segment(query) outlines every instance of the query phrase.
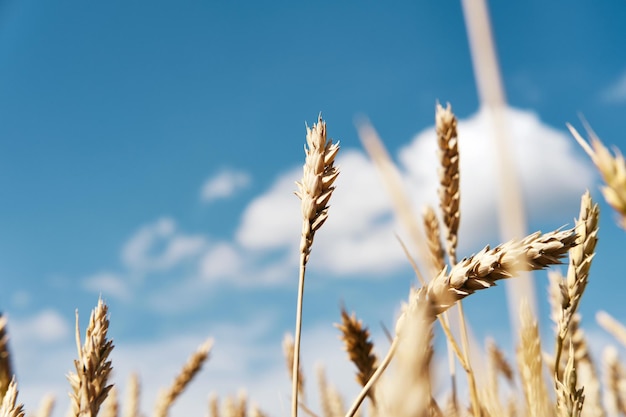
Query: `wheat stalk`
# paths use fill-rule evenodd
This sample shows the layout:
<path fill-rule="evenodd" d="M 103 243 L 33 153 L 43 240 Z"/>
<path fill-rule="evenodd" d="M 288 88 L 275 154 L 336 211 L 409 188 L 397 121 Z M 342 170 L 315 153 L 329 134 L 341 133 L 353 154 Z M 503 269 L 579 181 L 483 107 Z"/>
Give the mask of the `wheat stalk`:
<path fill-rule="evenodd" d="M 375 371 L 377 358 L 373 351 L 373 344 L 370 339 L 370 334 L 367 327 L 363 327 L 362 322 L 356 318 L 356 314 L 349 315 L 342 306 L 341 312 L 342 324 L 334 324 L 341 332 L 341 338 L 344 344 L 344 348 L 348 354 L 350 359 L 358 369 L 356 380 L 363 387 Z M 371 400 L 374 401 L 373 391 L 368 393 Z"/>
<path fill-rule="evenodd" d="M 334 188 L 334 183 L 339 174 L 338 170 L 334 165 L 334 161 L 339 149 L 339 143 L 333 144 L 332 139 L 327 140 L 326 133 L 326 124 L 319 115 L 318 123 L 307 129 L 305 152 L 305 163 L 303 167 L 303 177 L 301 181 L 296 183 L 298 188 L 296 194 L 301 200 L 301 209 L 303 218 L 300 249 L 300 268 L 296 315 L 296 322 L 292 376 L 292 417 L 297 417 L 298 405 L 298 372 L 300 365 L 300 351 L 302 308 L 306 267 L 310 254 L 315 233 L 328 218 L 328 204 Z"/>
<path fill-rule="evenodd" d="M 174 380 L 171 386 L 166 390 L 161 391 L 156 404 L 154 413 L 155 417 L 166 417 L 173 403 L 176 399 L 184 390 L 189 383 L 200 370 L 205 361 L 207 360 L 213 343 L 213 339 L 207 339 L 190 357 Z"/>
<path fill-rule="evenodd" d="M 86 332 L 84 346 L 81 342 L 78 318 L 78 312 L 76 312 L 76 341 L 78 353 L 78 359 L 74 361 L 76 373 L 70 372 L 67 377 L 72 388 L 71 396 L 71 416 L 79 416 L 96 417 L 101 406 L 112 386 L 107 384 L 112 369 L 111 362 L 108 358 L 114 346 L 112 341 L 107 338 L 109 323 L 107 306 L 100 297 L 96 308 L 92 311 Z"/>

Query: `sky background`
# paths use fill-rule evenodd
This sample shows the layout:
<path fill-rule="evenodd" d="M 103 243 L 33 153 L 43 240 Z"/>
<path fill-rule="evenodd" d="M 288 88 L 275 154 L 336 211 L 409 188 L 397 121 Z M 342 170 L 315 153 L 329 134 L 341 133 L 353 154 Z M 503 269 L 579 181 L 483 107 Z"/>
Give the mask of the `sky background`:
<path fill-rule="evenodd" d="M 316 409 L 314 366 L 324 362 L 331 382 L 350 398 L 357 392 L 352 368 L 336 336 L 341 302 L 369 325 L 381 356 L 387 347 L 381 324 L 393 329 L 394 317 L 416 279 L 393 234 L 404 232 L 393 218 L 389 200 L 356 135 L 355 117 L 367 116 L 379 132 L 401 172 L 418 217 L 425 203 L 434 203 L 437 177 L 433 127 L 435 102 L 450 102 L 459 119 L 462 197 L 459 255 L 463 256 L 499 242 L 495 212 L 497 193 L 486 114 L 480 110 L 460 2 L 305 2 L 111 1 L 104 2 L 5 0 L 0 3 L 0 280 L 0 309 L 8 315 L 14 364 L 20 383 L 20 399 L 32 411 L 46 392 L 58 396 L 56 416 L 65 413 L 69 386 L 65 378 L 76 356 L 73 335 L 75 309 L 80 313 L 82 333 L 100 293 L 110 306 L 114 377 L 122 389 L 131 371 L 141 373 L 144 412 L 152 411 L 158 388 L 168 386 L 185 359 L 209 336 L 216 340 L 210 361 L 173 409 L 176 415 L 205 415 L 208 393 L 235 394 L 244 387 L 253 401 L 275 416 L 288 415 L 290 390 L 281 347 L 283 335 L 294 330 L 300 214 L 294 182 L 302 176 L 306 123 L 312 125 L 321 111 L 330 136 L 342 143 L 337 162 L 341 169 L 328 221 L 317 235 L 308 272 L 304 312 L 303 357 L 312 407 Z M 600 242 L 581 310 L 596 352 L 612 340 L 595 326 L 594 315 L 600 308 L 626 322 L 622 291 L 613 290 L 625 276 L 621 261 L 626 237 L 599 193 L 600 181 L 588 158 L 565 129 L 566 121 L 580 128 L 579 114 L 583 114 L 606 144 L 626 149 L 626 59 L 623 49 L 626 2 L 551 2 L 490 3 L 493 28 L 510 109 L 508 114 L 513 153 L 523 187 L 529 232 L 573 225 L 582 192 L 589 188 L 602 209 Z M 501 286 L 471 297 L 464 305 L 479 344 L 489 335 L 510 349 L 505 293 Z M 545 274 L 536 274 L 542 330 L 551 341 Z"/>

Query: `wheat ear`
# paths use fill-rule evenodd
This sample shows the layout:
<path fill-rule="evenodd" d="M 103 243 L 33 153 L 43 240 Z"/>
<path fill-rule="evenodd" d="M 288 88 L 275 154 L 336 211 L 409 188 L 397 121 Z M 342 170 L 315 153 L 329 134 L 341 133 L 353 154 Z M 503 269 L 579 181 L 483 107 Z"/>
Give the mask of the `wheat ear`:
<path fill-rule="evenodd" d="M 511 278 L 521 271 L 541 270 L 550 265 L 558 264 L 571 247 L 575 246 L 577 237 L 573 229 L 563 231 L 559 230 L 543 234 L 536 232 L 519 241 L 512 240 L 491 250 L 488 246 L 477 254 L 462 260 L 448 271 L 444 269 L 437 277 L 418 290 L 411 290 L 409 305 L 420 304 L 427 305 L 430 319 L 434 321 L 436 316 L 447 310 L 458 301 L 478 291 L 495 286 L 498 280 Z M 354 401 L 345 417 L 352 417 L 369 391 L 389 364 L 397 348 L 397 337 L 395 337 L 387 353 L 373 375 Z M 396 334 L 400 333 L 405 321 L 405 314 L 401 313 L 396 324 Z"/>
<path fill-rule="evenodd" d="M 382 381 L 387 384 L 381 384 L 379 390 L 385 393 L 384 402 L 381 398 L 378 404 L 380 415 L 400 417 L 426 417 L 431 415 L 431 392 L 430 365 L 433 353 L 432 340 L 433 335 L 431 313 L 427 311 L 428 306 L 419 304 L 413 304 L 406 307 L 404 314 L 406 324 L 397 335 L 397 352 L 395 356 L 393 380 L 389 379 Z"/>
<path fill-rule="evenodd" d="M 433 266 L 433 270 L 440 271 L 445 267 L 445 252 L 441 242 L 440 227 L 435 211 L 431 206 L 426 206 L 423 213 L 423 221 L 427 244 L 428 248 L 429 258 Z"/>
<path fill-rule="evenodd" d="M 7 317 L 0 313 L 0 397 L 4 396 L 13 377 L 13 372 L 11 364 L 11 358 L 8 346 Z"/>
<path fill-rule="evenodd" d="M 50 417 L 55 404 L 55 396 L 51 394 L 45 394 L 41 400 L 38 410 L 36 414 L 37 417 Z"/>
<path fill-rule="evenodd" d="M 525 396 L 528 415 L 531 417 L 541 417 L 549 415 L 550 405 L 546 387 L 543 378 L 543 370 L 540 339 L 537 322 L 533 315 L 527 302 L 522 302 L 521 307 L 521 317 L 520 344 L 517 351 L 517 357 L 522 385 Z"/>
<path fill-rule="evenodd" d="M 606 346 L 603 352 L 603 362 L 605 369 L 607 401 L 606 402 L 610 416 L 619 415 L 626 415 L 626 370 L 619 361 L 617 349 L 613 346 Z"/>
<path fill-rule="evenodd" d="M 293 338 L 290 333 L 286 333 L 283 339 L 283 352 L 288 372 L 289 372 L 290 380 L 293 376 L 292 373 L 294 358 L 294 342 Z M 301 399 L 299 400 L 302 404 L 306 402 L 305 395 L 305 380 L 302 368 L 303 367 L 299 366 L 298 371 L 298 392 Z"/>
<path fill-rule="evenodd" d="M 597 241 L 599 213 L 598 205 L 592 202 L 589 192 L 582 194 L 579 218 L 576 222 L 575 229 L 578 235 L 577 246 L 571 248 L 566 281 L 560 281 L 561 311 L 557 321 L 557 335 L 555 351 L 555 370 L 557 379 L 559 379 L 559 365 L 564 340 L 567 335 L 570 322 L 578 307 L 583 293 L 587 285 L 590 267 L 595 253 L 595 248 Z"/>
<path fill-rule="evenodd" d="M 208 358 L 213 343 L 213 339 L 209 339 L 199 347 L 190 357 L 174 380 L 172 384 L 167 390 L 161 391 L 157 400 L 154 413 L 155 417 L 166 417 L 173 403 L 176 399 L 183 391 L 196 374 L 200 371 L 203 364 Z"/>
<path fill-rule="evenodd" d="M 618 321 L 605 311 L 599 311 L 596 315 L 596 320 L 598 324 L 602 327 L 624 346 L 626 347 L 626 328 Z"/>
<path fill-rule="evenodd" d="M 334 324 L 341 332 L 341 338 L 344 344 L 344 348 L 348 354 L 350 359 L 358 369 L 356 380 L 363 387 L 375 371 L 377 358 L 373 351 L 373 344 L 370 339 L 370 334 L 368 328 L 364 327 L 361 321 L 357 319 L 355 314 L 349 315 L 342 306 L 341 312 L 342 324 Z M 372 402 L 375 402 L 373 393 L 371 390 L 368 394 Z"/>
<path fill-rule="evenodd" d="M 125 398 L 126 398 L 123 415 L 125 417 L 140 417 L 140 391 L 141 389 L 139 380 L 139 376 L 135 373 L 131 373 L 128 379 Z"/>
<path fill-rule="evenodd" d="M 111 362 L 108 358 L 114 346 L 112 341 L 107 338 L 109 323 L 107 306 L 100 297 L 96 308 L 92 311 L 85 336 L 85 343 L 81 344 L 80 332 L 78 320 L 78 312 L 76 312 L 76 341 L 78 353 L 78 359 L 74 361 L 76 373 L 70 372 L 67 378 L 72 388 L 71 396 L 71 411 L 73 416 L 96 417 L 101 406 L 113 385 L 106 385 L 112 369 Z"/>
<path fill-rule="evenodd" d="M 12 378 L 8 385 L 7 389 L 2 398 L 0 405 L 0 416 L 5 417 L 24 417 L 25 413 L 22 404 L 17 404 L 17 397 L 18 393 L 17 384 L 14 378 Z"/>
<path fill-rule="evenodd" d="M 586 142 L 582 137 L 571 125 L 566 124 L 571 133 L 583 149 L 590 157 L 603 178 L 606 185 L 601 189 L 605 200 L 621 215 L 620 226 L 626 229 L 626 162 L 618 149 L 614 150 L 615 156 L 606 148 L 592 129 L 585 122 L 585 127 L 590 138 L 590 143 Z"/>
<path fill-rule="evenodd" d="M 457 120 L 449 104 L 444 108 L 438 103 L 436 107 L 435 123 L 438 140 L 440 166 L 439 171 L 439 200 L 446 232 L 446 247 L 451 267 L 457 264 L 456 254 L 458 241 L 458 230 L 460 222 L 460 175 L 457 130 Z M 466 322 L 462 302 L 458 302 L 459 321 L 460 325 L 464 367 L 468 380 L 472 410 L 474 415 L 480 415 L 480 408 L 475 378 L 470 361 L 469 342 Z M 453 383 L 453 401 L 456 401 L 456 383 L 454 379 L 454 371 L 451 367 Z"/>
<path fill-rule="evenodd" d="M 577 389 L 577 374 L 574 357 L 575 357 L 573 344 L 570 340 L 569 357 L 563 375 L 562 380 L 556 380 L 556 411 L 559 417 L 580 417 L 582 412 L 585 397 L 583 394 L 583 388 Z"/>
<path fill-rule="evenodd" d="M 292 369 L 292 417 L 297 417 L 298 405 L 298 373 L 300 357 L 300 348 L 302 313 L 302 308 L 306 267 L 310 254 L 315 233 L 321 227 L 328 217 L 328 204 L 334 188 L 334 183 L 339 174 L 338 170 L 334 165 L 334 161 L 339 149 L 339 143 L 333 144 L 331 139 L 327 140 L 326 133 L 326 124 L 319 115 L 318 123 L 307 129 L 305 152 L 305 161 L 302 180 L 296 183 L 298 188 L 296 194 L 301 200 L 301 209 L 303 218 L 300 249 L 300 264 L 299 281 L 297 302 L 293 368 Z"/>
<path fill-rule="evenodd" d="M 414 302 L 423 302 L 431 304 L 433 314 L 437 315 L 447 310 L 458 301 L 477 291 L 494 286 L 498 280 L 510 278 L 522 271 L 540 270 L 549 265 L 560 264 L 560 260 L 568 251 L 572 247 L 576 245 L 576 233 L 571 229 L 563 231 L 555 231 L 544 234 L 536 232 L 519 241 L 513 240 L 492 249 L 487 246 L 480 252 L 468 258 L 462 260 L 448 271 L 447 267 L 434 279 L 414 293 Z"/>

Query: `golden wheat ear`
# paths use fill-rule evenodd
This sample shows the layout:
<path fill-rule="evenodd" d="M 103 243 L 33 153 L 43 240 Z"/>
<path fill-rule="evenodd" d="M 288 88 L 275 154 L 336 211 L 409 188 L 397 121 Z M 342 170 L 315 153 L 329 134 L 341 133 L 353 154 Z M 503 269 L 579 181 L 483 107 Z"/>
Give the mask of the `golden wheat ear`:
<path fill-rule="evenodd" d="M 5 394 L 13 377 L 13 372 L 11 364 L 11 358 L 8 346 L 7 317 L 0 313 L 0 398 Z"/>
<path fill-rule="evenodd" d="M 368 328 L 363 326 L 361 320 L 358 320 L 355 314 L 349 315 L 343 306 L 341 312 L 342 323 L 334 325 L 342 332 L 340 337 L 343 342 L 344 347 L 350 359 L 358 369 L 356 377 L 357 381 L 363 388 L 369 379 L 375 371 L 377 359 L 373 351 L 374 346 L 370 339 L 370 334 Z M 375 402 L 373 391 L 369 391 L 368 395 L 371 401 Z"/>
<path fill-rule="evenodd" d="M 298 375 L 300 367 L 300 349 L 302 314 L 302 306 L 304 294 L 304 284 L 306 269 L 312 247 L 315 234 L 328 218 L 329 201 L 335 188 L 333 184 L 339 175 L 339 171 L 333 162 L 339 150 L 339 144 L 327 139 L 326 130 L 326 124 L 319 114 L 318 123 L 307 129 L 305 152 L 305 161 L 302 180 L 296 183 L 298 190 L 295 194 L 301 199 L 302 227 L 300 249 L 300 259 L 299 278 L 296 313 L 296 319 L 292 376 L 292 402 L 291 413 L 292 417 L 297 417 L 299 392 Z"/>
<path fill-rule="evenodd" d="M 5 417 L 24 417 L 25 415 L 24 409 L 22 404 L 17 404 L 17 397 L 18 393 L 17 384 L 14 377 L 10 382 L 0 404 L 0 416 Z"/>
<path fill-rule="evenodd" d="M 176 377 L 171 386 L 166 390 L 161 391 L 157 399 L 154 413 L 155 417 L 166 417 L 173 403 L 184 390 L 197 373 L 201 370 L 202 366 L 209 357 L 209 353 L 213 344 L 213 339 L 207 339 L 190 357 L 183 367 L 181 371 Z"/>
<path fill-rule="evenodd" d="M 112 341 L 107 338 L 107 334 L 109 326 L 108 307 L 100 297 L 96 307 L 92 312 L 85 336 L 85 341 L 82 345 L 78 320 L 78 312 L 76 312 L 76 341 L 79 358 L 74 361 L 76 373 L 70 372 L 67 377 L 73 390 L 70 394 L 71 402 L 71 415 L 78 416 L 96 417 L 101 406 L 113 385 L 107 385 L 112 368 L 111 362 L 108 358 L 114 346 Z"/>

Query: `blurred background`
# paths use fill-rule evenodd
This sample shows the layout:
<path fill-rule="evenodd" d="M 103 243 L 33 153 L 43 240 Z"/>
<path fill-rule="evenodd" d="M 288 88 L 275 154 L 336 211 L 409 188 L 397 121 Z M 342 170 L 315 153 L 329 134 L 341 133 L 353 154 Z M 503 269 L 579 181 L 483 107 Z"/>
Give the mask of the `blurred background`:
<path fill-rule="evenodd" d="M 304 304 L 303 360 L 311 404 L 316 405 L 314 364 L 325 363 L 330 381 L 350 398 L 358 389 L 335 327 L 342 302 L 369 325 L 381 356 L 388 345 L 381 326 L 393 328 L 394 319 L 416 278 L 394 235 L 406 233 L 393 217 L 388 197 L 356 134 L 355 117 L 366 116 L 375 126 L 400 169 L 417 217 L 426 203 L 436 204 L 437 169 L 434 130 L 434 104 L 450 102 L 459 119 L 462 200 L 459 256 L 465 256 L 499 242 L 495 209 L 498 193 L 491 136 L 477 93 L 460 2 L 293 2 L 117 1 L 104 2 L 4 0 L 0 4 L 0 308 L 9 318 L 10 347 L 20 386 L 20 400 L 32 411 L 46 392 L 57 395 L 56 415 L 66 412 L 69 386 L 65 378 L 75 356 L 74 311 L 80 312 L 81 333 L 100 294 L 110 306 L 114 378 L 122 390 L 131 371 L 140 373 L 144 412 L 152 411 L 158 388 L 168 386 L 190 353 L 210 335 L 216 340 L 210 361 L 173 408 L 173 414 L 206 414 L 208 393 L 235 394 L 243 387 L 261 408 L 275 416 L 288 415 L 290 387 L 281 347 L 283 335 L 294 330 L 300 224 L 299 200 L 293 195 L 304 164 L 305 122 L 312 126 L 321 111 L 330 136 L 341 142 L 340 173 L 327 222 L 316 237 L 309 266 Z M 589 285 L 582 302 L 583 325 L 596 352 L 612 340 L 595 325 L 594 315 L 600 308 L 626 321 L 622 291 L 609 290 L 626 278 L 622 262 L 626 236 L 599 192 L 600 180 L 588 158 L 565 129 L 566 121 L 582 130 L 579 115 L 583 114 L 606 145 L 626 149 L 626 57 L 624 53 L 626 2 L 530 2 L 489 4 L 496 45 L 510 108 L 507 114 L 515 165 L 520 175 L 530 232 L 573 225 L 582 192 L 589 188 L 602 209 L 600 239 Z M 464 304 L 477 341 L 491 335 L 506 349 L 512 349 L 504 290 L 498 287 L 470 297 Z M 542 333 L 552 340 L 544 272 L 536 279 Z"/>

